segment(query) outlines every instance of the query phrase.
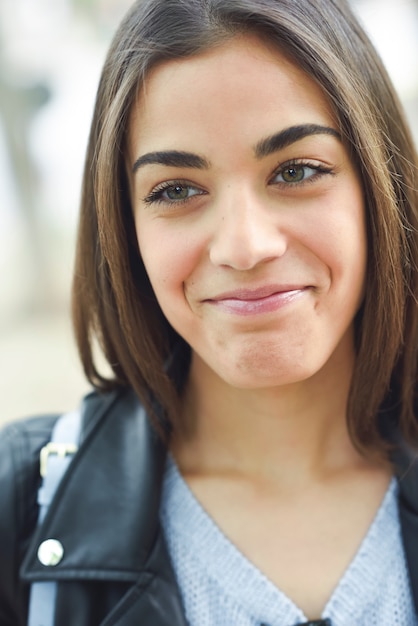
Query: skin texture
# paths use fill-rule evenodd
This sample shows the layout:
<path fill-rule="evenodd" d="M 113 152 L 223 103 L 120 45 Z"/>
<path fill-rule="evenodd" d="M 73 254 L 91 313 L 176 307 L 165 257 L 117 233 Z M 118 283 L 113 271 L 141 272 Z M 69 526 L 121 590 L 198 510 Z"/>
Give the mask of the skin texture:
<path fill-rule="evenodd" d="M 186 479 L 200 501 L 234 543 L 311 617 L 317 618 L 367 530 L 388 484 L 388 471 L 363 458 L 353 449 L 345 424 L 346 403 L 354 361 L 353 321 L 364 295 L 367 254 L 364 199 L 359 178 L 342 141 L 327 100 L 315 83 L 282 55 L 247 35 L 192 59 L 168 61 L 151 72 L 133 110 L 130 124 L 128 166 L 139 248 L 159 303 L 168 320 L 192 348 L 192 366 L 183 406 L 190 430 L 174 438 L 172 450 Z"/>

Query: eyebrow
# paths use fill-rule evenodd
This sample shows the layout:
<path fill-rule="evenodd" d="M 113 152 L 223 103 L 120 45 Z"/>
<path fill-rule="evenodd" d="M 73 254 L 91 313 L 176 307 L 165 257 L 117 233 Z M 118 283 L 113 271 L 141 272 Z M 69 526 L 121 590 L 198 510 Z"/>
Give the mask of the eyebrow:
<path fill-rule="evenodd" d="M 272 135 L 260 141 L 255 145 L 254 152 L 257 159 L 261 159 L 281 150 L 288 146 L 309 136 L 322 134 L 334 136 L 341 141 L 341 136 L 335 129 L 331 127 L 313 124 L 304 124 L 290 127 Z M 153 164 L 162 165 L 170 167 L 201 169 L 210 169 L 210 162 L 198 155 L 190 152 L 173 150 L 159 151 L 147 153 L 138 158 L 135 162 L 132 169 L 132 173 L 135 174 L 137 170 L 146 165 Z"/>
<path fill-rule="evenodd" d="M 334 128 L 315 124 L 304 124 L 290 127 L 262 140 L 256 144 L 254 151 L 257 158 L 260 159 L 279 151 L 288 146 L 309 136 L 323 134 L 334 136 L 341 141 L 341 136 Z"/>
<path fill-rule="evenodd" d="M 135 162 L 132 169 L 132 173 L 134 173 L 140 168 L 145 165 L 152 164 L 157 164 L 167 166 L 183 168 L 206 169 L 210 168 L 210 163 L 205 159 L 199 155 L 187 152 L 172 150 L 160 151 L 147 153 L 138 158 Z"/>

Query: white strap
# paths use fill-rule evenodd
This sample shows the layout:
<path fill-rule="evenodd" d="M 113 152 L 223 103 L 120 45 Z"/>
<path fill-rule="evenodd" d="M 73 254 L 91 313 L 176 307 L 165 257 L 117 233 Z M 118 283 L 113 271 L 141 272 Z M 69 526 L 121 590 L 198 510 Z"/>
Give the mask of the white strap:
<path fill-rule="evenodd" d="M 41 472 L 43 476 L 42 484 L 38 491 L 38 501 L 39 507 L 38 526 L 44 520 L 59 484 L 77 450 L 81 428 L 82 416 L 80 410 L 65 414 L 58 419 L 53 429 L 51 439 L 41 452 Z M 28 626 L 54 626 L 55 603 L 57 588 L 57 582 L 34 582 L 31 587 L 29 609 Z"/>

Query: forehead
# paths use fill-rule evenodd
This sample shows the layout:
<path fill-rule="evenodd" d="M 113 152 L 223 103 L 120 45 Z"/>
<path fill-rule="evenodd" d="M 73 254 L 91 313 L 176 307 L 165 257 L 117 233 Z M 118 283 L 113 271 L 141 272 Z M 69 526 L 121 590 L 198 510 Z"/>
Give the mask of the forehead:
<path fill-rule="evenodd" d="M 317 83 L 282 53 L 271 45 L 266 45 L 254 36 L 240 36 L 202 54 L 185 59 L 167 61 L 154 68 L 148 75 L 133 108 L 129 128 L 130 148 L 140 140 L 143 149 L 165 149 L 171 141 L 178 147 L 178 141 L 196 143 L 218 135 L 220 126 L 225 129 L 239 129 L 243 139 L 252 143 L 260 136 L 267 135 L 275 130 L 300 123 L 320 123 L 329 125 L 333 123 L 333 114 L 327 98 Z"/>

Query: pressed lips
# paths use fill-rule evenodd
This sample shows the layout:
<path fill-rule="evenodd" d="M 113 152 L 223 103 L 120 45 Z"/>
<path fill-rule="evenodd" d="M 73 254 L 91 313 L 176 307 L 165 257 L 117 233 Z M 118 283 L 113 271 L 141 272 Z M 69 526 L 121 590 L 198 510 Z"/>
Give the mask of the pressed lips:
<path fill-rule="evenodd" d="M 219 294 L 213 298 L 204 301 L 218 307 L 229 313 L 239 315 L 253 315 L 271 312 L 283 307 L 304 293 L 309 287 L 297 285 L 275 285 L 252 289 L 240 289 Z"/>

